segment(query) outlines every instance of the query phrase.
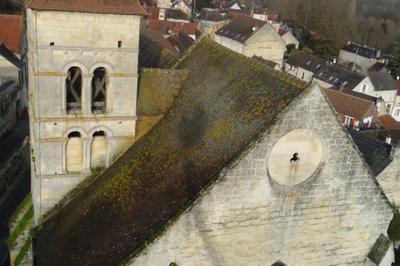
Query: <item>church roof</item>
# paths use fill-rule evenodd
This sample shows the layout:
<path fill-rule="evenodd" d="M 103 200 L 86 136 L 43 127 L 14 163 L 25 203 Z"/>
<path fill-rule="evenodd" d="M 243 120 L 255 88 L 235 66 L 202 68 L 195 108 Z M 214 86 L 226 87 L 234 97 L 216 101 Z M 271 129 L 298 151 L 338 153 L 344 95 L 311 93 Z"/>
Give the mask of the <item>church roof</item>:
<path fill-rule="evenodd" d="M 171 108 L 165 116 L 150 132 L 137 142 L 108 169 L 41 224 L 34 234 L 34 243 L 37 265 L 112 265 L 119 264 L 133 254 L 137 253 L 162 232 L 165 227 L 199 197 L 202 191 L 212 184 L 224 168 L 237 158 L 246 147 L 262 132 L 271 126 L 280 112 L 298 95 L 304 90 L 304 84 L 292 77 L 276 71 L 253 60 L 238 54 L 217 44 L 206 38 L 194 46 L 181 60 L 177 69 L 187 69 L 189 74 Z"/>
<path fill-rule="evenodd" d="M 77 0 L 27 0 L 26 3 L 26 8 L 37 10 L 50 11 L 61 11 L 74 12 L 97 13 L 113 14 L 128 15 L 139 15 L 143 16 L 147 14 L 140 5 L 137 0 L 112 0 L 114 1 L 106 0 L 83 0 L 85 1 Z"/>

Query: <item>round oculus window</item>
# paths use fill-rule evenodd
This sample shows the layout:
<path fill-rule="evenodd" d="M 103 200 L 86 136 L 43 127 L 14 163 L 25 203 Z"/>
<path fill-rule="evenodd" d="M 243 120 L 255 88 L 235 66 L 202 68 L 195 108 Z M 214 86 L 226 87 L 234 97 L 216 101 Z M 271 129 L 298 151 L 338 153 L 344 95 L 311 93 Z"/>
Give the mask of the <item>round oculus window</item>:
<path fill-rule="evenodd" d="M 272 179 L 279 184 L 286 186 L 295 186 L 305 181 L 312 176 L 315 171 L 316 171 L 322 160 L 322 143 L 320 137 L 316 134 L 309 130 L 303 129 L 298 129 L 290 132 L 279 139 L 278 141 L 273 147 L 270 153 L 267 164 L 269 174 Z"/>

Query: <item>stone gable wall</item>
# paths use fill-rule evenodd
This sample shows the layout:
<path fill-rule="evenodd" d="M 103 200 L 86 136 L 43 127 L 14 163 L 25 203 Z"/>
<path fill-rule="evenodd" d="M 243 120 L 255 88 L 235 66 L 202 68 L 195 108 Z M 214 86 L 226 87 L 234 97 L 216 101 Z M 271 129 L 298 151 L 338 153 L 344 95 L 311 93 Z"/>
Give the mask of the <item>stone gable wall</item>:
<path fill-rule="evenodd" d="M 343 129 L 319 88 L 315 87 L 307 90 L 295 100 L 281 114 L 276 124 L 230 169 L 186 212 L 175 222 L 156 240 L 131 261 L 129 265 L 168 265 L 172 262 L 182 265 L 269 265 L 279 260 L 289 265 L 363 265 L 366 261 L 366 256 L 380 234 L 385 233 L 393 214 L 388 201 L 367 168 L 360 155 Z M 274 143 L 284 135 L 295 129 L 309 129 L 320 136 L 323 142 L 324 162 L 316 176 L 292 192 L 285 192 L 274 184 L 267 175 L 267 159 Z"/>

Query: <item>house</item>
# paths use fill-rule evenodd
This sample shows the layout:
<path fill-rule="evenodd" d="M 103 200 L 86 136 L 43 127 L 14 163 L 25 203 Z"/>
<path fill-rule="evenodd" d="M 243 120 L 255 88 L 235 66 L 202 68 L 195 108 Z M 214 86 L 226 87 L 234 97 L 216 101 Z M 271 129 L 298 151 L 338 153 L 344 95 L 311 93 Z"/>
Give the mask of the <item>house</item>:
<path fill-rule="evenodd" d="M 250 16 L 237 15 L 226 25 L 216 32 L 213 36 L 216 42 L 232 50 L 249 57 L 256 55 L 279 64 L 281 64 L 283 59 L 283 55 L 286 50 L 286 46 L 284 41 L 269 23 L 251 18 Z"/>
<path fill-rule="evenodd" d="M 294 45 L 295 50 L 296 49 L 299 49 L 299 45 L 300 43 L 297 39 L 292 33 L 291 31 L 282 31 L 284 32 L 279 32 L 279 33 L 284 41 L 287 47 L 289 44 Z"/>
<path fill-rule="evenodd" d="M 81 1 L 77 0 L 32 0 L 26 2 L 26 37 L 28 69 L 27 75 L 29 83 L 30 97 L 29 111 L 32 191 L 35 225 L 67 194 L 81 182 L 98 170 L 106 168 L 114 162 L 135 140 L 137 116 L 136 112 L 140 21 L 146 13 L 137 1 L 117 0 L 111 2 L 96 0 Z"/>
<path fill-rule="evenodd" d="M 398 121 L 400 121 L 400 80 L 396 80 L 394 81 L 397 92 L 396 94 L 395 101 L 393 109 L 392 116 Z"/>
<path fill-rule="evenodd" d="M 184 32 L 194 40 L 196 39 L 196 28 L 195 23 L 188 23 L 178 22 L 166 21 L 158 20 L 150 19 L 152 20 L 148 20 L 146 28 L 147 29 L 155 31 L 160 31 L 164 33 L 165 34 L 170 34 L 172 33 L 177 34 L 180 32 Z"/>
<path fill-rule="evenodd" d="M 315 84 L 308 86 L 287 74 L 275 71 L 250 58 L 235 53 L 204 37 L 179 63 L 176 70 L 188 70 L 188 76 L 169 111 L 152 130 L 127 150 L 120 159 L 92 182 L 64 201 L 34 232 L 33 245 L 36 265 L 116 265 L 123 261 L 129 265 L 278 265 L 296 265 L 299 261 L 305 265 L 344 264 L 362 265 L 368 259 L 376 261 L 387 256 L 393 261 L 393 244 L 390 240 L 381 249 L 381 235 L 385 234 L 394 213 L 389 202 L 347 131 L 343 129 L 324 92 Z"/>
<path fill-rule="evenodd" d="M 367 75 L 368 69 L 378 62 L 385 63 L 385 59 L 381 59 L 381 51 L 370 47 L 358 44 L 353 42 L 349 42 L 344 48 L 340 49 L 338 57 L 338 64 L 344 65 L 348 65 L 350 64 L 353 71 L 357 71 L 361 74 Z"/>
<path fill-rule="evenodd" d="M 397 90 L 394 82 L 390 75 L 386 69 L 382 71 L 368 71 L 367 77 L 369 81 L 366 80 L 362 85 L 355 88 L 353 90 L 369 95 L 377 97 L 381 97 L 384 99 L 388 113 L 393 115 L 395 112 L 394 108 L 396 95 L 397 95 Z"/>
<path fill-rule="evenodd" d="M 327 97 L 337 113 L 338 113 L 339 119 L 343 125 L 349 128 L 359 129 L 362 128 L 371 128 L 375 127 L 378 120 L 378 111 L 376 106 L 373 101 L 333 89 L 323 89 Z"/>
<path fill-rule="evenodd" d="M 292 75 L 299 79 L 303 80 L 306 82 L 312 82 L 314 74 L 318 71 L 325 62 L 325 60 L 313 55 L 311 55 L 301 51 L 296 51 L 286 59 L 283 68 L 285 72 Z"/>
<path fill-rule="evenodd" d="M 147 18 L 150 20 L 157 20 L 175 22 L 190 23 L 190 19 L 188 15 L 188 14 L 179 9 L 165 8 L 156 7 L 152 6 L 148 6 L 147 8 L 146 6 Z"/>
<path fill-rule="evenodd" d="M 215 32 L 217 31 L 226 24 L 225 17 L 215 9 L 203 8 L 200 12 L 200 13 L 195 19 L 197 27 L 199 31 L 206 35 L 206 34 L 210 34 Z"/>
<path fill-rule="evenodd" d="M 192 17 L 193 10 L 192 5 L 192 1 L 190 0 L 173 0 L 170 8 L 177 9 L 181 10 L 189 16 Z"/>

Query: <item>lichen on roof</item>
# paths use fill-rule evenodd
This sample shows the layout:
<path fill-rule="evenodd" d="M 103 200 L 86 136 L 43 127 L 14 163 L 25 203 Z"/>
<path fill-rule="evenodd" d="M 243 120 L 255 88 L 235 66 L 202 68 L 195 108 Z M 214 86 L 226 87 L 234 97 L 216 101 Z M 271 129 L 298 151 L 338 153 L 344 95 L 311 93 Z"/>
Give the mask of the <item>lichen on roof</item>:
<path fill-rule="evenodd" d="M 253 60 L 231 51 L 208 39 L 204 39 L 191 48 L 175 68 L 189 71 L 188 76 L 172 106 L 163 119 L 146 135 L 137 142 L 93 183 L 82 191 L 56 214 L 38 228 L 35 234 L 35 252 L 38 265 L 116 265 L 132 254 L 139 251 L 161 231 L 189 205 L 198 198 L 200 192 L 214 181 L 222 170 L 239 156 L 242 151 L 262 132 L 268 129 L 273 123 L 276 117 L 304 88 L 304 84 L 289 76 L 276 71 Z"/>
<path fill-rule="evenodd" d="M 188 78 L 188 72 L 184 70 L 168 69 L 141 69 L 139 76 L 139 86 L 137 110 L 138 116 L 154 116 L 163 115 L 172 105 L 175 98 L 178 94 L 183 82 Z"/>

